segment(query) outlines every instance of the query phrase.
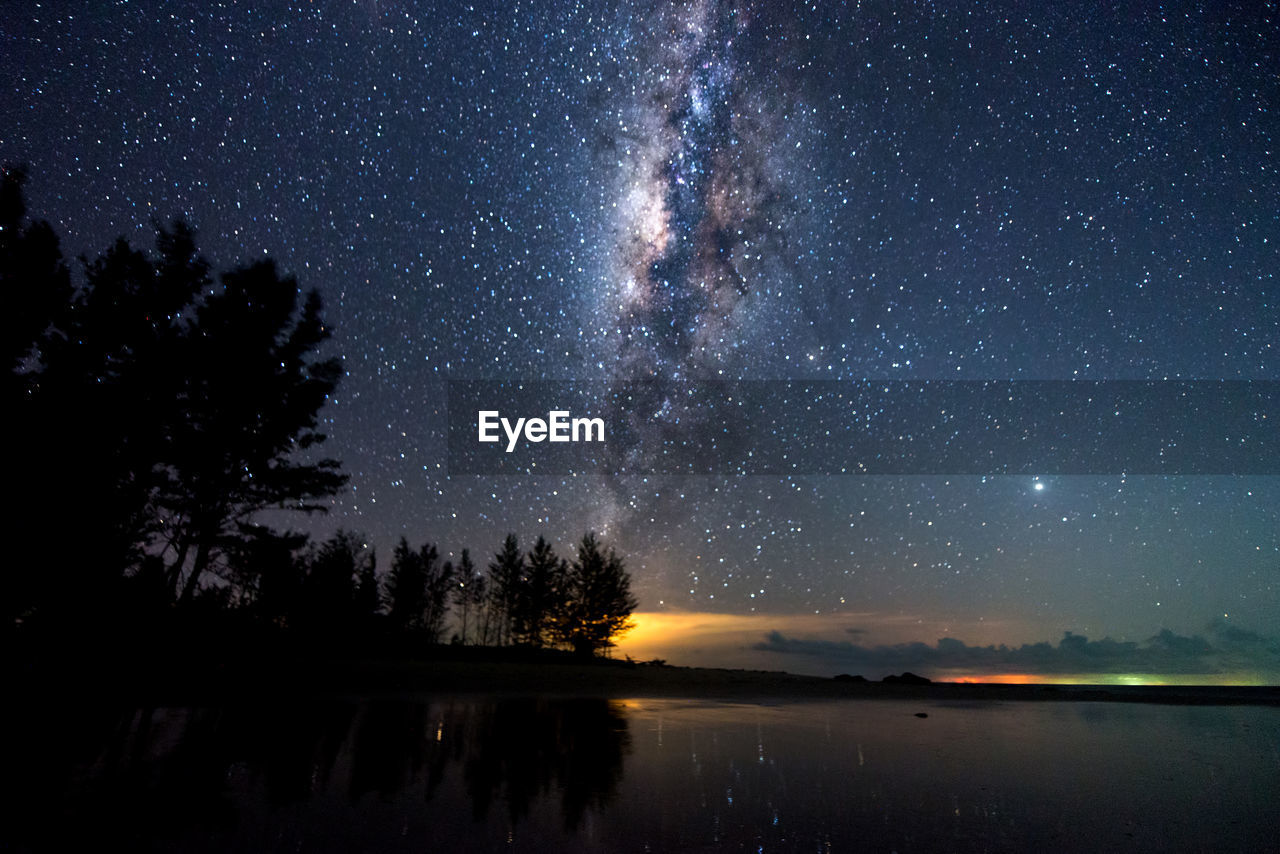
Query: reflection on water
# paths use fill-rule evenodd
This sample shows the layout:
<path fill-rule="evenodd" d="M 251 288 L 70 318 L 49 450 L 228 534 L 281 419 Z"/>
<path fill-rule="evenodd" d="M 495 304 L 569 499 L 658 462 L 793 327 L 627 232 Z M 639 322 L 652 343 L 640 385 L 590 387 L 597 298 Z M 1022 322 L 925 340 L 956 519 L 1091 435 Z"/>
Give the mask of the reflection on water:
<path fill-rule="evenodd" d="M 12 819 L 0 833 L 0 849 L 58 849 L 123 845 L 134 850 L 609 851 L 736 850 L 767 851 L 1104 850 L 1274 850 L 1269 829 L 1280 822 L 1280 711 L 1268 708 L 1058 703 L 961 704 L 858 701 L 761 705 L 677 701 L 422 698 L 414 700 L 325 701 L 115 711 L 65 707 L 21 713 L 8 736 Z"/>

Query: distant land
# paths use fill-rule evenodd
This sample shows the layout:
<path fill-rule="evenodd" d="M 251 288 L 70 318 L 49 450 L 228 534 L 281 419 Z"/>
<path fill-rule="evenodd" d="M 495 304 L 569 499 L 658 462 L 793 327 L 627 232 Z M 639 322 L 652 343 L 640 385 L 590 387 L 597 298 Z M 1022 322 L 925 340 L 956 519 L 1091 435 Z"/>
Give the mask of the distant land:
<path fill-rule="evenodd" d="M 769 703 L 825 699 L 987 702 L 1036 701 L 1086 701 L 1213 705 L 1280 705 L 1280 686 L 1171 686 L 1011 684 L 931 681 L 908 673 L 867 677 L 845 674 L 831 678 L 774 671 L 673 666 L 664 663 L 609 659 L 582 660 L 566 653 L 532 650 L 437 646 L 394 658 L 277 649 L 260 655 L 202 655 L 179 663 L 165 658 L 57 657 L 21 663 L 9 660 L 7 681 L 23 694 L 93 694 L 128 701 L 168 703 L 212 702 L 249 695 L 347 695 L 359 697 L 446 694 L 481 696 L 563 696 L 621 698 L 663 697 L 696 700 Z"/>

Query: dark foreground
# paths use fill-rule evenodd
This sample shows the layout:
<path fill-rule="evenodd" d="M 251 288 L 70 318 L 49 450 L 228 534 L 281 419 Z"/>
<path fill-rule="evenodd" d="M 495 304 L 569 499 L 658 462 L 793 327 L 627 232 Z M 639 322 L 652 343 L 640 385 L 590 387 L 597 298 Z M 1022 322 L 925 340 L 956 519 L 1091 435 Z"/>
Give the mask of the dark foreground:
<path fill-rule="evenodd" d="M 635 698 L 499 695 L 439 692 L 368 696 L 245 696 L 200 704 L 120 704 L 97 697 L 25 698 L 4 734 L 9 816 L 0 828 L 0 850 L 257 851 L 793 852 L 1274 851 L 1274 828 L 1280 825 L 1280 710 L 1264 705 L 1188 705 L 1080 702 L 985 702 L 979 689 L 938 686 L 884 693 L 869 685 L 858 700 L 808 698 L 803 702 L 778 702 L 761 691 L 784 683 L 763 677 L 720 674 L 721 684 L 755 693 L 754 702 L 663 697 Z M 708 674 L 665 673 L 646 684 L 675 691 L 674 681 Z M 699 693 L 688 681 L 678 690 Z"/>
<path fill-rule="evenodd" d="M 1044 686 L 857 682 L 769 672 L 671 667 L 531 651 L 397 645 L 395 657 L 316 642 L 213 641 L 194 632 L 166 643 L 12 644 L 4 661 L 9 725 L 3 735 L 10 817 L 0 828 L 0 852 L 115 848 L 133 851 L 555 851 L 559 852 L 734 851 L 1276 851 L 1271 828 L 1280 825 L 1280 696 L 1278 688 Z"/>

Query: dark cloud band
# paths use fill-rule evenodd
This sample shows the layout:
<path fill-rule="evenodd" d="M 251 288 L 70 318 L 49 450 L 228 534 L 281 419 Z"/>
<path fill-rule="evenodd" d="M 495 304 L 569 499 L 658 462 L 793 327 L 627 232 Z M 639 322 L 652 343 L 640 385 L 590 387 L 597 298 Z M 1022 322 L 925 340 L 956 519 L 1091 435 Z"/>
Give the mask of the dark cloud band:
<path fill-rule="evenodd" d="M 769 632 L 753 649 L 791 656 L 802 656 L 824 662 L 833 668 L 859 670 L 875 674 L 906 670 L 918 672 L 962 671 L 971 673 L 1084 674 L 1217 674 L 1247 672 L 1280 675 L 1280 639 L 1268 637 L 1218 621 L 1211 623 L 1205 635 L 1184 636 L 1166 629 L 1142 643 L 1104 638 L 1098 641 L 1068 632 L 1056 646 L 1045 642 L 1016 646 L 971 646 L 956 638 L 942 638 L 933 646 L 919 642 L 890 645 L 867 646 L 848 641 L 788 637 L 777 631 Z"/>

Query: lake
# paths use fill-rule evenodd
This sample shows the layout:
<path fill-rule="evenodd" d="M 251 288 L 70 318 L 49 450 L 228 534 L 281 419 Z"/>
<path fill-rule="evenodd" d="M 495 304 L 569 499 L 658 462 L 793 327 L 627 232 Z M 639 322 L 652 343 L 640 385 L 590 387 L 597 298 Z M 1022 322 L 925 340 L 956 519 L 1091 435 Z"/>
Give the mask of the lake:
<path fill-rule="evenodd" d="M 1089 702 L 959 702 L 890 700 L 735 703 L 669 699 L 422 697 L 390 699 L 318 699 L 200 707 L 114 708 L 64 703 L 19 711 L 9 736 L 10 808 L 0 850 L 124 847 L 133 850 L 220 851 L 760 851 L 764 852 L 1109 850 L 1280 851 L 1280 709 L 1255 706 L 1190 706 Z"/>

